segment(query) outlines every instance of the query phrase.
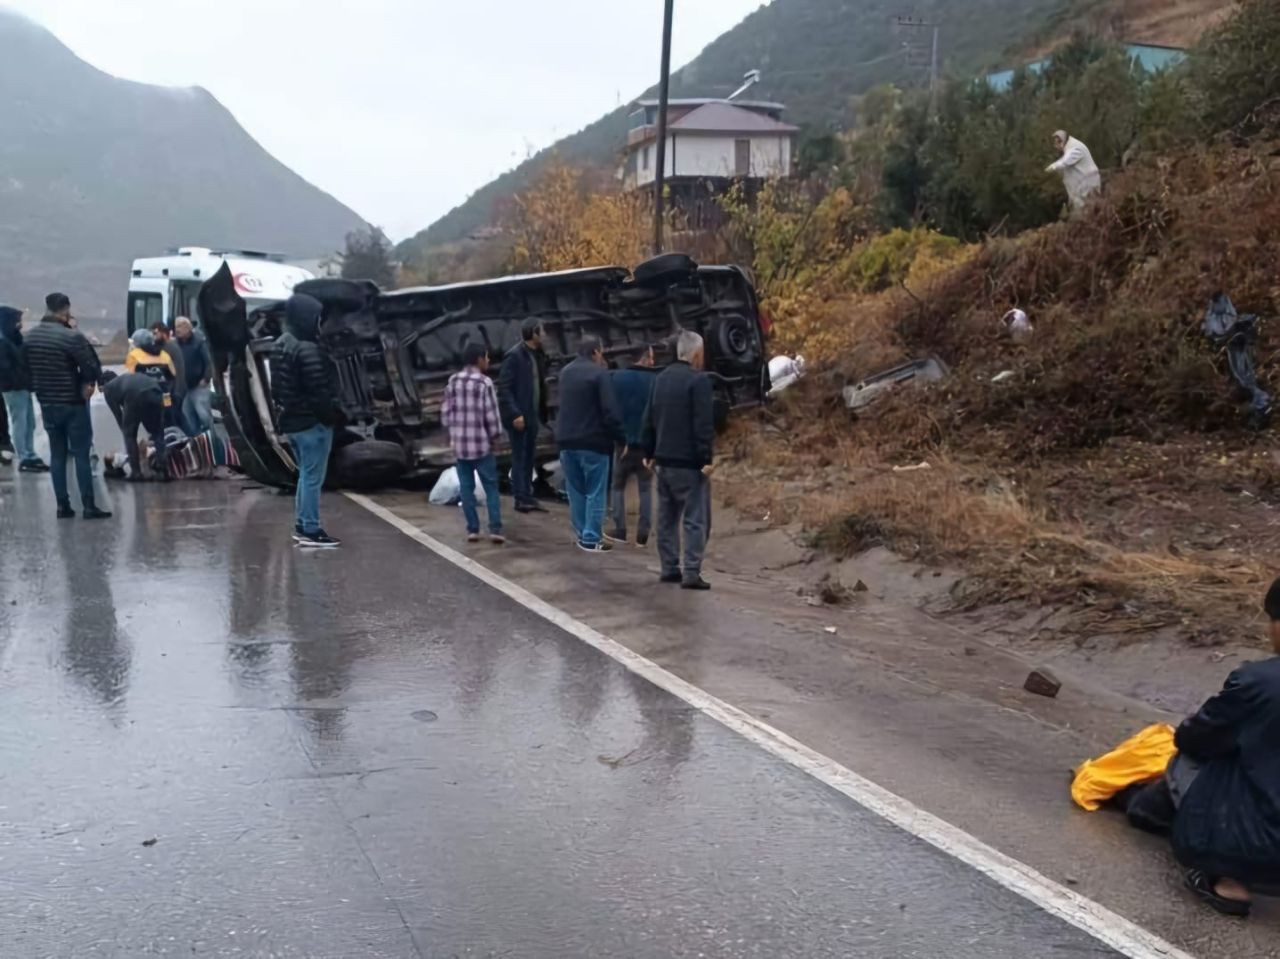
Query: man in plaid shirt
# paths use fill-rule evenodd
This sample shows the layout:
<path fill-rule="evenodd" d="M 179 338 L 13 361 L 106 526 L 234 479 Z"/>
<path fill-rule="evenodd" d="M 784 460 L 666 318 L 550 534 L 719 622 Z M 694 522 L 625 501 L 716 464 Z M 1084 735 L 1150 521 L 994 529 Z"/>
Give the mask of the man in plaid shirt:
<path fill-rule="evenodd" d="M 455 455 L 462 507 L 466 524 L 468 542 L 478 542 L 481 538 L 475 488 L 477 474 L 483 486 L 489 521 L 489 538 L 495 545 L 503 542 L 496 459 L 493 450 L 502 430 L 495 388 L 487 373 L 490 363 L 487 349 L 481 344 L 469 344 L 463 352 L 464 369 L 452 376 L 447 384 L 441 410 L 442 423 L 448 429 Z"/>

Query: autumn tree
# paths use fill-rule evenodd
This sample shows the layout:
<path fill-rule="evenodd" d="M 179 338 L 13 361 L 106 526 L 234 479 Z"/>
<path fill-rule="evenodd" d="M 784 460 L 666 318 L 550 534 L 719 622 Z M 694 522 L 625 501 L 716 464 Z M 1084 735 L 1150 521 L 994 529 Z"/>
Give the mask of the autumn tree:
<path fill-rule="evenodd" d="M 343 253 L 341 276 L 347 279 L 370 280 L 385 290 L 395 286 L 397 266 L 393 259 L 391 242 L 380 228 L 370 225 L 363 229 L 350 232 L 346 235 L 345 249 Z"/>

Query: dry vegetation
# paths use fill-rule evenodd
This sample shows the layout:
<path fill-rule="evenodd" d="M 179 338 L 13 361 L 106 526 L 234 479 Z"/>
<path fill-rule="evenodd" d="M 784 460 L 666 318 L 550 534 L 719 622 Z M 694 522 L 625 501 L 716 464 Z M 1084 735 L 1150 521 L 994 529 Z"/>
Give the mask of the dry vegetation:
<path fill-rule="evenodd" d="M 956 601 L 969 606 L 1009 600 L 1080 604 L 1080 629 L 1097 629 L 1101 617 L 1121 631 L 1181 623 L 1191 637 L 1211 635 L 1250 607 L 1280 558 L 1280 538 L 1271 519 L 1275 472 L 1268 438 L 1246 432 L 1221 361 L 1198 332 L 1204 306 L 1216 289 L 1228 290 L 1241 308 L 1275 317 L 1280 300 L 1274 253 L 1280 246 L 1280 162 L 1270 145 L 1200 152 L 1130 170 L 1084 216 L 1012 239 L 988 242 L 906 286 L 830 299 L 807 322 L 821 328 L 821 370 L 790 392 L 756 424 L 743 424 L 729 439 L 723 482 L 732 505 L 781 522 L 801 522 L 819 546 L 848 554 L 879 543 L 924 560 L 958 565 L 970 575 L 957 587 Z M 954 372 L 936 388 L 902 390 L 858 420 L 839 403 L 839 388 L 887 364 L 929 353 L 940 355 Z M 1037 328 L 1030 342 L 1017 345 L 1001 335 L 996 319 L 1015 304 L 1030 311 Z M 1260 348 L 1261 375 L 1276 381 L 1276 330 L 1266 328 Z M 1004 369 L 1015 374 L 997 385 L 991 377 Z M 929 469 L 894 472 L 924 460 Z"/>

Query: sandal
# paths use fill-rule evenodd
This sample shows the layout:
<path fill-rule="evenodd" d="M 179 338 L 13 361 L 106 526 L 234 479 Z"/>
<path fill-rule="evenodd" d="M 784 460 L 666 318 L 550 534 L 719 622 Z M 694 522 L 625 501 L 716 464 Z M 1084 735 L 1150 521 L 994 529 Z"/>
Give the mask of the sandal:
<path fill-rule="evenodd" d="M 1187 870 L 1185 877 L 1186 885 L 1195 895 L 1215 910 L 1225 915 L 1242 918 L 1250 916 L 1251 902 L 1232 899 L 1221 896 L 1215 891 L 1216 880 L 1200 870 Z"/>

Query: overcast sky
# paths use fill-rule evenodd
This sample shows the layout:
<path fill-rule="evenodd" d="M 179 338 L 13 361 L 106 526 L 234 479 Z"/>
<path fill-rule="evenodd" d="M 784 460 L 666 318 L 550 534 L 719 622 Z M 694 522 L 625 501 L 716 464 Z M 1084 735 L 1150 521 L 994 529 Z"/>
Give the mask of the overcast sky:
<path fill-rule="evenodd" d="M 423 228 L 479 187 L 532 152 L 586 125 L 657 81 L 663 0 L 0 0 L 0 6 L 12 8 L 49 27 L 83 59 L 110 73 L 142 82 L 208 88 L 274 156 L 399 239 Z M 673 66 L 682 65 L 766 0 L 676 0 Z"/>

